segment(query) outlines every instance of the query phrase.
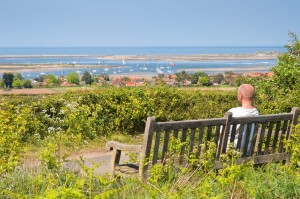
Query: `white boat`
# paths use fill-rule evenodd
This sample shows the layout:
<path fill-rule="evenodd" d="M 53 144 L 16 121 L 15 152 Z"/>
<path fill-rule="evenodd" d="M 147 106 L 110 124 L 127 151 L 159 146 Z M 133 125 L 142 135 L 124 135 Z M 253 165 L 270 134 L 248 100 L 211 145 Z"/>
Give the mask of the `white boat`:
<path fill-rule="evenodd" d="M 122 62 L 124 66 L 125 64 L 126 66 L 126 62 L 124 58 Z"/>
<path fill-rule="evenodd" d="M 158 74 L 163 74 L 164 73 L 161 69 L 157 68 L 156 70 Z"/>

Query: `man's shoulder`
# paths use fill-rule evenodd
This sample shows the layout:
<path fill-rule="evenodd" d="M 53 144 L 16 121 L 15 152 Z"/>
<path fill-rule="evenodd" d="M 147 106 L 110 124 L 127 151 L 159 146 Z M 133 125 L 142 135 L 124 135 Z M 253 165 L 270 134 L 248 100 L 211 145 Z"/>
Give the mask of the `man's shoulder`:
<path fill-rule="evenodd" d="M 245 109 L 241 107 L 234 107 L 236 108 L 232 108 L 228 111 L 231 112 L 232 112 L 233 116 L 234 117 L 249 116 L 254 116 L 259 115 L 259 113 L 257 109 L 256 108 L 250 109 Z"/>
<path fill-rule="evenodd" d="M 241 107 L 233 107 L 235 108 L 230 108 L 232 109 L 228 110 L 228 112 L 232 112 L 232 113 L 241 111 Z"/>

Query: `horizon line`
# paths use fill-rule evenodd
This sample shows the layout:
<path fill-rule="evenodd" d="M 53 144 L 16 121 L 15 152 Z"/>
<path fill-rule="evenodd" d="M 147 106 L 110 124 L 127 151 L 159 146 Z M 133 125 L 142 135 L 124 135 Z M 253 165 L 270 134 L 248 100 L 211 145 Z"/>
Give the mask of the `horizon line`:
<path fill-rule="evenodd" d="M 217 46 L 219 45 L 203 46 L 187 46 L 189 45 L 183 46 L 0 46 L 0 48 L 230 48 L 235 47 L 239 48 L 247 47 L 251 48 L 251 47 L 255 48 L 256 47 L 285 47 L 285 43 L 284 45 L 223 45 Z"/>

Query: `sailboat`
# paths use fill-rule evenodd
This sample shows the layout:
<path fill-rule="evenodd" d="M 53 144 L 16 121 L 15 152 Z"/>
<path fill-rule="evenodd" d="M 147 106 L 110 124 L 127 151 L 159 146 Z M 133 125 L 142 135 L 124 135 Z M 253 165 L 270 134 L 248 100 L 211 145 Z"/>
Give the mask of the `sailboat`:
<path fill-rule="evenodd" d="M 124 66 L 125 64 L 126 66 L 126 62 L 124 58 L 122 62 Z"/>

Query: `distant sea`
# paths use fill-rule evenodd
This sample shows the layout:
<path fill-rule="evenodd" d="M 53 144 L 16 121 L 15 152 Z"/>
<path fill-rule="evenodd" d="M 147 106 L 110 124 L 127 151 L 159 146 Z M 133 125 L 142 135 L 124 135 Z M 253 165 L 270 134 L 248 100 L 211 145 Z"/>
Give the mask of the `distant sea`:
<path fill-rule="evenodd" d="M 0 55 L 144 55 L 167 54 L 181 55 L 194 54 L 249 54 L 259 52 L 270 52 L 275 51 L 280 52 L 284 52 L 285 48 L 282 46 L 253 46 L 251 47 L 5 47 L 7 48 L 0 47 Z"/>
<path fill-rule="evenodd" d="M 38 47 L 0 48 L 0 55 L 13 55 L 10 57 L 0 58 L 0 64 L 15 64 L 24 65 L 24 69 L 31 64 L 76 64 L 75 69 L 58 70 L 54 70 L 41 69 L 41 71 L 31 72 L 22 72 L 22 76 L 26 78 L 31 79 L 41 75 L 51 73 L 57 76 L 66 75 L 71 72 L 76 72 L 82 75 L 86 71 L 96 75 L 102 74 L 119 75 L 143 75 L 172 74 L 185 70 L 190 73 L 201 71 L 211 74 L 216 73 L 222 73 L 228 70 L 235 72 L 266 72 L 272 67 L 276 65 L 276 60 L 229 60 L 203 61 L 187 62 L 183 61 L 171 63 L 166 61 L 161 61 L 157 60 L 153 61 L 134 61 L 126 60 L 126 64 L 118 60 L 102 60 L 98 58 L 102 56 L 113 55 L 178 55 L 201 54 L 251 54 L 261 52 L 284 52 L 287 50 L 283 47 L 277 46 L 270 47 L 266 46 L 257 46 L 255 47 Z M 72 55 L 72 56 L 56 57 L 13 57 L 21 55 Z M 86 55 L 89 57 L 72 57 L 73 55 Z M 96 67 L 88 68 L 84 67 L 84 65 L 93 65 Z M 100 64 L 103 67 L 99 68 Z"/>

